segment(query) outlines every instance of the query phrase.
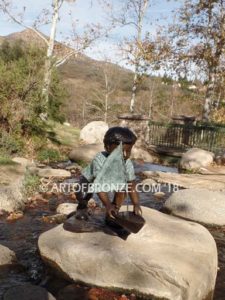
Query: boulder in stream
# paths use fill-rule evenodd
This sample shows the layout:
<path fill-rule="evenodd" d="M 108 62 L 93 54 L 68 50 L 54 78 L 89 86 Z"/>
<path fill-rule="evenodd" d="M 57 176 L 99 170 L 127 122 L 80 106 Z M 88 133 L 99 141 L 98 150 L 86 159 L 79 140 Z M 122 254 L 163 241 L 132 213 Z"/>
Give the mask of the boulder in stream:
<path fill-rule="evenodd" d="M 206 167 L 211 165 L 213 163 L 214 157 L 214 153 L 201 149 L 197 148 L 193 148 L 189 150 L 182 155 L 179 165 L 180 169 L 185 170 L 197 170 L 202 167 Z"/>
<path fill-rule="evenodd" d="M 104 146 L 101 142 L 101 144 L 95 144 L 81 145 L 75 148 L 70 152 L 69 156 L 70 160 L 77 162 L 82 161 L 86 162 L 90 162 L 95 156 L 98 152 L 100 152 L 104 150 Z"/>
<path fill-rule="evenodd" d="M 225 226 L 225 192 L 213 191 L 207 189 L 199 188 L 191 189 L 179 190 L 171 195 L 166 201 L 163 207 L 173 215 L 190 220 L 204 224 L 208 225 Z"/>
<path fill-rule="evenodd" d="M 16 256 L 14 252 L 8 248 L 2 245 L 0 245 L 0 267 L 5 266 L 7 266 L 15 263 L 16 261 Z"/>
<path fill-rule="evenodd" d="M 108 124 L 103 121 L 94 121 L 89 123 L 81 129 L 80 134 L 80 139 L 82 140 L 88 144 L 98 143 L 102 143 L 104 136 L 109 127 L 108 128 Z"/>
<path fill-rule="evenodd" d="M 62 224 L 42 234 L 39 238 L 38 244 L 41 256 L 46 262 L 72 280 L 86 283 L 94 286 L 117 289 L 143 295 L 148 299 L 157 298 L 171 300 L 212 300 L 217 272 L 217 250 L 215 242 L 208 230 L 201 225 L 161 213 L 155 210 L 143 207 L 143 215 L 147 224 L 136 234 L 130 234 L 126 240 L 102 232 L 80 233 L 65 231 Z"/>

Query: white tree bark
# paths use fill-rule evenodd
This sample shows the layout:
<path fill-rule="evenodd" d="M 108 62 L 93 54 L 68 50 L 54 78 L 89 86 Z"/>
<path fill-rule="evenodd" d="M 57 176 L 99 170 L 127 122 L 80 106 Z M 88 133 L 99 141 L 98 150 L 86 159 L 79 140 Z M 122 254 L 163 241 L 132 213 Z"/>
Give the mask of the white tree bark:
<path fill-rule="evenodd" d="M 137 18 L 136 22 L 134 21 L 135 22 L 136 32 L 137 33 L 136 38 L 134 54 L 135 69 L 134 74 L 132 88 L 132 94 L 130 102 L 130 113 L 134 113 L 135 110 L 136 98 L 138 83 L 138 79 L 140 68 L 140 59 L 141 61 L 140 54 L 140 50 L 139 48 L 141 44 L 142 40 L 142 34 L 143 20 L 150 0 L 130 0 L 131 4 L 131 8 L 132 6 L 135 11 Z"/>
<path fill-rule="evenodd" d="M 60 5 L 59 0 L 53 0 L 52 7 L 53 5 L 53 14 L 52 18 L 50 35 L 48 43 L 44 71 L 44 80 L 43 84 L 42 95 L 44 99 L 45 105 L 48 105 L 49 99 L 49 90 L 51 82 L 52 70 L 52 63 L 53 53 L 55 41 L 56 32 L 57 24 L 59 17 L 59 7 Z M 61 0 L 61 5 L 63 1 L 64 0 Z"/>
<path fill-rule="evenodd" d="M 206 96 L 203 108 L 203 114 L 202 119 L 204 122 L 208 122 L 210 118 L 210 115 L 212 107 L 213 95 L 215 83 L 215 73 L 212 72 L 209 77 L 210 77 L 209 83 L 207 87 Z"/>

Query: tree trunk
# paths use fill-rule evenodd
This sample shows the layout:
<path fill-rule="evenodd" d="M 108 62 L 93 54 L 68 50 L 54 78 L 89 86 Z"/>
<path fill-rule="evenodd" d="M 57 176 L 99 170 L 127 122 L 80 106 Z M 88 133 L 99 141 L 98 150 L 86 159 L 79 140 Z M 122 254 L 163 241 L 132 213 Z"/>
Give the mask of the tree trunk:
<path fill-rule="evenodd" d="M 137 83 L 137 81 L 138 75 L 136 70 L 135 72 L 133 81 L 132 92 L 132 96 L 130 102 L 130 112 L 133 113 L 134 111 L 136 100 Z"/>
<path fill-rule="evenodd" d="M 47 51 L 44 69 L 44 80 L 43 84 L 42 95 L 44 99 L 44 102 L 46 107 L 48 106 L 49 98 L 49 90 L 51 82 L 52 70 L 52 59 L 55 41 L 56 29 L 59 16 L 59 0 L 53 0 L 53 4 L 54 10 L 52 18 L 51 29 L 50 35 L 48 43 Z"/>
<path fill-rule="evenodd" d="M 144 3 L 142 4 L 140 3 L 137 14 L 138 19 L 137 22 L 137 35 L 135 49 L 134 55 L 135 63 L 135 70 L 134 74 L 132 90 L 132 94 L 130 102 L 130 112 L 134 114 L 136 101 L 136 97 L 138 82 L 138 78 L 140 66 L 140 50 L 139 48 L 141 44 L 142 38 L 142 33 L 143 21 L 145 13 L 149 3 L 149 0 L 144 0 Z"/>
<path fill-rule="evenodd" d="M 106 93 L 105 98 L 105 106 L 104 119 L 105 123 L 107 123 L 108 115 L 108 93 Z"/>
<path fill-rule="evenodd" d="M 210 80 L 208 85 L 207 88 L 205 101 L 203 109 L 203 114 L 202 119 L 204 122 L 208 122 L 210 118 L 210 115 L 212 107 L 213 96 L 215 81 L 215 74 L 214 72 L 211 76 L 210 74 Z"/>

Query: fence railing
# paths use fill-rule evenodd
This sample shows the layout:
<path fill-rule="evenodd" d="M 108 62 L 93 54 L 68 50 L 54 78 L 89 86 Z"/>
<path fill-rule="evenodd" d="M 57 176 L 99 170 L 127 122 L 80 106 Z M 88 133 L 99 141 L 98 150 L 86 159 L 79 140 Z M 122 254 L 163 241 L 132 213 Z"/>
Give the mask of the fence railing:
<path fill-rule="evenodd" d="M 196 147 L 207 150 L 212 151 L 219 151 L 225 149 L 225 125 L 193 125 L 169 124 L 149 121 L 149 129 L 147 141 L 148 144 L 165 148 L 172 148 L 181 150 L 185 150 L 189 148 Z"/>

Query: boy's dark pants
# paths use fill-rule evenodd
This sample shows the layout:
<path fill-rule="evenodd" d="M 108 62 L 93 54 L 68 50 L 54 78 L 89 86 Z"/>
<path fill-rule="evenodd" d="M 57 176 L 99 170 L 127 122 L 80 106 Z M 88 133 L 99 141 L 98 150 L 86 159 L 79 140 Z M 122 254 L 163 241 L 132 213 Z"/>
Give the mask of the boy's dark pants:
<path fill-rule="evenodd" d="M 90 184 L 90 182 L 83 176 L 81 176 L 78 185 L 79 183 L 78 190 L 74 193 L 76 194 L 76 198 L 78 202 L 77 210 L 87 209 L 87 206 L 88 202 L 92 196 L 93 195 L 92 193 L 88 193 L 88 184 Z"/>

